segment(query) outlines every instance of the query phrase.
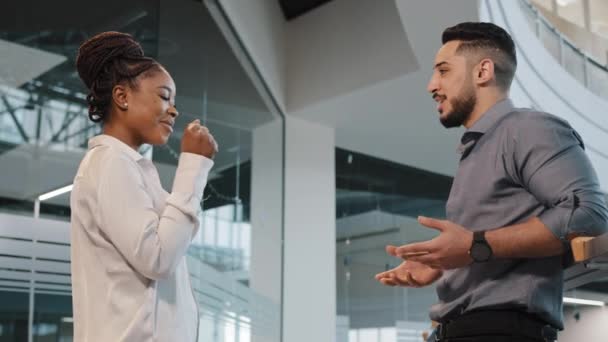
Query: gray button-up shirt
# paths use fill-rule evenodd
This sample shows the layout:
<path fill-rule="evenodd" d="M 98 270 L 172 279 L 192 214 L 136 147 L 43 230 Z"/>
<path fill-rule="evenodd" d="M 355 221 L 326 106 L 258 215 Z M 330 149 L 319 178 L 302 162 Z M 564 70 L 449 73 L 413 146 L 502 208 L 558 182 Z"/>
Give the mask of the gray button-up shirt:
<path fill-rule="evenodd" d="M 509 99 L 496 104 L 465 132 L 459 150 L 462 155 L 446 207 L 447 219 L 475 231 L 486 230 L 513 225 L 537 216 L 565 244 L 569 235 L 574 234 L 594 236 L 606 232 L 608 225 L 608 211 L 594 170 L 584 151 L 584 146 L 580 137 L 566 121 L 552 115 L 528 109 L 515 109 Z M 494 259 L 486 263 L 474 263 L 459 269 L 446 271 L 437 286 L 439 302 L 431 308 L 431 318 L 438 321 L 447 321 L 472 310 L 505 309 L 520 310 L 535 314 L 555 327 L 562 328 L 562 302 L 563 280 L 561 256 L 527 259 Z"/>

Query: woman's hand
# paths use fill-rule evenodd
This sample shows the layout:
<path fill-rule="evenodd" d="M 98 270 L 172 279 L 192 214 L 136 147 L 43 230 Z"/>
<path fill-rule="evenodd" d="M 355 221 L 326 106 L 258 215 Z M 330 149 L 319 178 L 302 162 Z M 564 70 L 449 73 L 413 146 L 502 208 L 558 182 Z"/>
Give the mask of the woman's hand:
<path fill-rule="evenodd" d="M 206 127 L 201 125 L 198 119 L 189 124 L 184 131 L 181 143 L 181 152 L 185 152 L 192 153 L 204 156 L 208 158 L 213 159 L 218 150 L 218 145 L 213 136 Z"/>

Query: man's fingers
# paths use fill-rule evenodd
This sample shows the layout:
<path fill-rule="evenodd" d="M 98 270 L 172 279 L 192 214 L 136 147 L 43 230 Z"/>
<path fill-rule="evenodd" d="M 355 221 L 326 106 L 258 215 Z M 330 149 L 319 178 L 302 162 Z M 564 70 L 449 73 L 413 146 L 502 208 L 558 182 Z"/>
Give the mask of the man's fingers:
<path fill-rule="evenodd" d="M 382 279 L 383 278 L 388 277 L 388 275 L 393 271 L 384 271 L 386 272 L 382 272 L 375 275 L 375 279 L 378 280 Z"/>
<path fill-rule="evenodd" d="M 381 283 L 388 286 L 397 286 L 397 285 L 394 281 L 389 278 L 384 278 L 380 280 Z"/>
<path fill-rule="evenodd" d="M 393 272 L 393 277 L 392 279 L 397 285 L 402 286 L 410 286 L 409 282 L 407 280 L 407 275 L 410 273 L 406 271 L 406 275 L 405 277 L 401 277 L 394 273 Z"/>
<path fill-rule="evenodd" d="M 396 253 L 397 247 L 392 245 L 387 245 L 385 249 L 388 254 L 397 257 L 398 255 Z"/>
<path fill-rule="evenodd" d="M 428 253 L 432 251 L 431 241 L 427 241 L 423 242 L 413 243 L 406 245 L 401 246 L 395 249 L 395 256 L 403 257 L 405 255 L 418 255 L 424 252 Z"/>
<path fill-rule="evenodd" d="M 403 254 L 400 256 L 404 259 L 408 259 L 414 257 L 421 256 L 431 253 L 428 251 L 422 251 L 418 252 L 412 252 Z"/>
<path fill-rule="evenodd" d="M 406 277 L 407 281 L 410 285 L 411 286 L 418 287 L 422 286 L 415 278 L 410 272 L 407 272 Z"/>
<path fill-rule="evenodd" d="M 437 257 L 436 255 L 429 253 L 428 254 L 416 256 L 412 256 L 406 260 L 417 262 L 423 264 L 432 268 L 441 268 L 438 262 Z"/>
<path fill-rule="evenodd" d="M 441 231 L 445 229 L 447 221 L 441 220 L 436 219 L 423 216 L 418 216 L 418 222 L 424 226 Z"/>

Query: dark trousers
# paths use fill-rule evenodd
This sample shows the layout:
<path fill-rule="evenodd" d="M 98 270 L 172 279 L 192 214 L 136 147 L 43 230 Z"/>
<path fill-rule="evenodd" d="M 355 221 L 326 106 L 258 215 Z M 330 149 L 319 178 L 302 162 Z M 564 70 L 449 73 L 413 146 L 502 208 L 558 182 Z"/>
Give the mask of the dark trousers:
<path fill-rule="evenodd" d="M 441 323 L 427 341 L 456 342 L 552 342 L 556 340 L 557 330 L 551 326 L 534 316 L 524 312 L 503 310 L 488 310 L 484 311 L 476 311 L 464 314 L 454 319 Z"/>
<path fill-rule="evenodd" d="M 530 339 L 525 337 L 517 336 L 511 336 L 489 335 L 485 335 L 487 336 L 468 337 L 449 339 L 442 339 L 438 341 L 445 342 L 544 342 L 544 340 L 534 339 Z"/>

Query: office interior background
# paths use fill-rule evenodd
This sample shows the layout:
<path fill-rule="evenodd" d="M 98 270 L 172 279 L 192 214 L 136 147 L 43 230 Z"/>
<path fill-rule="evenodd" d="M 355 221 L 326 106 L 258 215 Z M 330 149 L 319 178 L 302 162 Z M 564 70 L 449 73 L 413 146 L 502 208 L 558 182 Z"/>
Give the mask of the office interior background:
<path fill-rule="evenodd" d="M 604 191 L 608 188 L 608 0 L 379 0 L 179 0 L 87 1 L 9 1 L 0 14 L 0 342 L 72 342 L 72 317 L 69 250 L 70 186 L 89 139 L 102 129 L 87 118 L 86 91 L 74 68 L 78 45 L 96 33 L 113 30 L 131 33 L 143 46 L 146 54 L 163 63 L 176 81 L 179 112 L 175 132 L 166 146 L 144 146 L 140 152 L 155 162 L 165 189 L 171 187 L 184 125 L 197 117 L 208 126 L 221 146 L 204 195 L 202 225 L 188 252 L 189 268 L 201 315 L 199 341 L 212 342 L 286 341 L 391 342 L 422 341 L 422 333 L 432 328 L 427 312 L 436 299 L 433 287 L 414 289 L 383 287 L 372 276 L 400 263 L 384 253 L 384 246 L 432 238 L 434 233 L 416 224 L 417 215 L 441 218 L 458 161 L 456 147 L 463 130 L 446 130 L 439 124 L 432 100 L 425 89 L 443 28 L 465 21 L 492 21 L 509 31 L 517 44 L 519 64 L 511 95 L 517 106 L 537 108 L 567 119 L 581 134 Z M 567 299 L 564 309 L 565 328 L 558 341 L 603 341 L 608 334 L 608 277 L 597 276 L 581 285 L 573 281 L 564 295 Z"/>

